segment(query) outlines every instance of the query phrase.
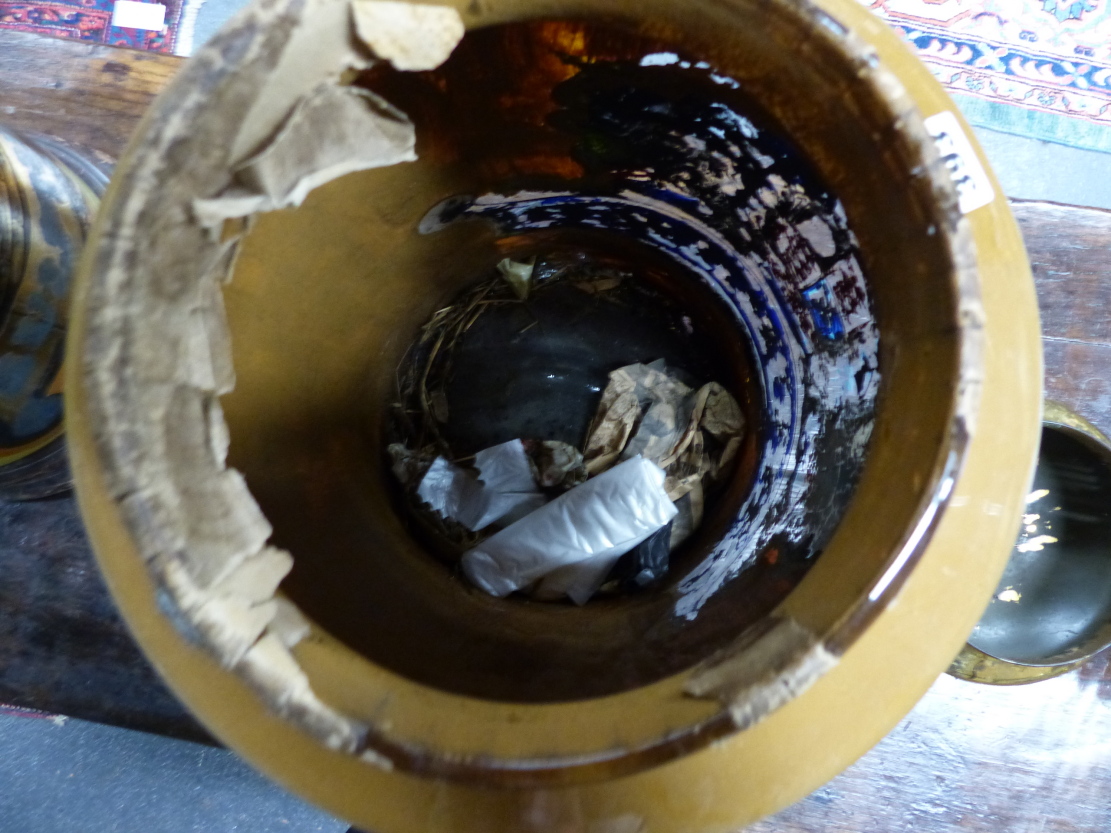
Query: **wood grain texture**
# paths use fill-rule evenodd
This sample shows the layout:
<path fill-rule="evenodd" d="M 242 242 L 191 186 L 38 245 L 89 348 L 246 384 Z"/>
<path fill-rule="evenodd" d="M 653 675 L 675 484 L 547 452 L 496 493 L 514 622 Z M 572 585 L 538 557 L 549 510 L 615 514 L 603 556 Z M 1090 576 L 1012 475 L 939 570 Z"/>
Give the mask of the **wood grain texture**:
<path fill-rule="evenodd" d="M 136 125 L 154 97 L 168 82 L 183 60 L 178 58 L 0 29 L 0 120 L 9 127 L 59 137 L 74 145 L 93 151 L 110 160 L 118 159 Z"/>
<path fill-rule="evenodd" d="M 1111 437 L 1111 343 L 1090 343 L 1047 337 L 1043 341 L 1046 370 L 1046 396 L 1062 403 L 1091 422 L 1105 434 Z M 1111 306 L 1106 313 L 1111 319 Z"/>
<path fill-rule="evenodd" d="M 1109 262 L 1111 243 L 1111 212 L 1049 203 L 1015 201 L 1012 206 L 1023 233 L 1036 282 L 1044 335 L 1052 338 L 1091 343 L 1111 344 L 1111 284 Z"/>
<path fill-rule="evenodd" d="M 1062 677 L 1026 686 L 1000 687 L 978 685 L 943 675 L 897 728 L 854 766 L 793 807 L 748 829 L 750 833 L 979 833 L 1103 833 L 1111 828 L 1111 654 L 1104 652 L 1083 668 Z"/>
<path fill-rule="evenodd" d="M 1023 233 L 1035 280 L 1043 329 L 1046 395 L 1063 403 L 1111 436 L 1111 212 L 1049 203 L 1015 201 L 1012 206 Z"/>
<path fill-rule="evenodd" d="M 213 743 L 210 737 L 170 693 L 132 639 L 100 577 L 73 496 L 63 496 L 47 500 L 18 503 L 0 502 L 0 702 L 198 741 Z"/>
<path fill-rule="evenodd" d="M 750 828 L 751 833 L 1000 833 L 1103 833 L 1111 829 L 1111 653 L 1105 652 L 1079 671 L 1031 686 L 995 689 L 942 676 L 914 711 L 880 744 L 846 772 L 798 804 Z M 26 508 L 0 507 L 0 605 L 7 616 L 0 662 L 0 697 L 26 706 L 67 710 L 81 717 L 188 735 L 188 720 L 163 699 L 167 696 L 128 642 L 104 592 L 76 523 L 72 501 L 63 499 Z M 1040 203 L 1015 204 L 1034 269 L 1045 331 L 1047 392 L 1111 434 L 1111 213 Z M 0 31 L 0 120 L 13 126 L 61 136 L 116 158 L 146 106 L 178 67 L 177 59 Z"/>

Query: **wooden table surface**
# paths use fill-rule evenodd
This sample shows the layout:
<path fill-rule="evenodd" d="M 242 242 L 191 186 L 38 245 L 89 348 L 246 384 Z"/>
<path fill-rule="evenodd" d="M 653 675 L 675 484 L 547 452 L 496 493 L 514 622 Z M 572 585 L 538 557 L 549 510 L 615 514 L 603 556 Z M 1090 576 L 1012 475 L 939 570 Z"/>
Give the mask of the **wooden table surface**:
<path fill-rule="evenodd" d="M 957 832 L 1104 833 L 1111 830 L 1111 653 L 1105 652 L 1077 672 L 1025 687 L 990 687 L 941 676 L 912 713 L 882 742 L 842 775 L 794 806 L 750 828 L 750 833 L 953 833 Z M 100 583 L 70 497 L 47 503 L 0 506 L 0 700 L 76 716 L 186 736 L 201 733 L 169 698 L 127 637 Z M 1111 256 L 1111 212 L 1039 203 L 1014 203 L 1036 276 L 1044 334 L 1047 392 L 1111 435 Z M 181 59 L 0 31 L 0 123 L 59 136 L 111 158 L 117 157 L 150 100 L 174 74 Z M 107 646 L 100 656 L 89 656 L 90 638 Z M 122 705 L 112 692 L 127 690 L 131 698 Z"/>

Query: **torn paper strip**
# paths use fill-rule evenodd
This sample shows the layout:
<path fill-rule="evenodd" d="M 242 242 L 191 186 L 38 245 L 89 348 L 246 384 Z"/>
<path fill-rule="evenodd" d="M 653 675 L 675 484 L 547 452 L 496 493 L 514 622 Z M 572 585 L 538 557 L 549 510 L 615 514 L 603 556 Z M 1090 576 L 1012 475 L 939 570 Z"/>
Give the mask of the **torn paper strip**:
<path fill-rule="evenodd" d="M 498 522 L 510 524 L 546 503 L 547 499 L 537 488 L 530 463 L 520 440 L 515 440 L 481 451 L 476 455 L 475 464 L 479 471 L 479 478 L 438 456 L 420 483 L 416 494 L 442 517 L 454 520 L 474 532 Z"/>
<path fill-rule="evenodd" d="M 547 498 L 538 490 L 530 462 L 521 440 L 517 439 L 484 450 L 475 455 L 475 463 L 482 485 L 481 510 L 477 518 L 469 528 L 476 531 L 497 522 L 509 525 L 547 502 Z"/>
<path fill-rule="evenodd" d="M 415 131 L 407 116 L 380 97 L 366 90 L 326 83 L 318 87 L 297 105 L 286 123 L 269 146 L 237 169 L 236 178 L 248 191 L 265 197 L 267 210 L 300 205 L 312 190 L 343 175 L 415 159 Z"/>
<path fill-rule="evenodd" d="M 325 82 L 300 101 L 272 141 L 259 153 L 239 166 L 234 173 L 234 184 L 215 198 L 194 200 L 193 215 L 204 228 L 217 228 L 226 220 L 300 205 L 311 191 L 344 175 L 416 159 L 414 127 L 406 116 L 380 97 L 366 90 Z"/>
<path fill-rule="evenodd" d="M 379 58 L 387 60 L 397 69 L 405 71 L 418 71 L 434 69 L 447 59 L 464 34 L 464 25 L 457 11 L 447 6 L 416 4 L 386 0 L 353 0 L 351 6 L 358 36 Z"/>
<path fill-rule="evenodd" d="M 89 286 L 88 332 L 78 373 L 88 399 L 91 438 L 103 467 L 106 489 L 156 582 L 159 605 L 173 626 L 254 687 L 266 704 L 329 747 L 354 752 L 363 745 L 365 728 L 320 702 L 287 648 L 306 636 L 310 627 L 289 601 L 273 595 L 290 563 L 290 555 L 266 546 L 271 529 L 240 474 L 226 465 L 228 437 L 217 399 L 235 386 L 228 329 L 220 287 L 230 279 L 237 245 L 250 224 L 224 222 L 300 203 L 311 189 L 347 173 L 413 159 L 413 127 L 406 117 L 377 97 L 342 83 L 376 60 L 356 36 L 355 16 L 347 0 L 253 3 L 219 42 L 203 48 L 186 69 L 171 103 L 154 104 L 149 127 L 128 158 L 128 186 L 120 190 L 115 212 L 105 217 L 105 241 Z M 463 30 L 454 9 L 412 6 L 392 12 L 371 40 L 401 39 L 380 54 L 408 55 L 419 64 L 442 60 Z M 428 31 L 404 22 L 427 21 Z"/>

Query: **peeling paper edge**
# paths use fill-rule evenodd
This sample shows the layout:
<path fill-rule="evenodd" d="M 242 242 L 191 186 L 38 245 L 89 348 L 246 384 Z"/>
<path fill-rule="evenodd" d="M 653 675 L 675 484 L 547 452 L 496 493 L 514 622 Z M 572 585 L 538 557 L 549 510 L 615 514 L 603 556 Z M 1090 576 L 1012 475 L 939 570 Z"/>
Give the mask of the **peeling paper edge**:
<path fill-rule="evenodd" d="M 837 665 L 839 659 L 808 630 L 791 618 L 782 616 L 769 625 L 760 626 L 757 635 L 743 635 L 735 645 L 699 668 L 686 682 L 683 693 L 696 698 L 717 700 L 727 711 L 736 730 L 746 730 L 810 688 L 818 679 Z"/>
<path fill-rule="evenodd" d="M 464 33 L 463 22 L 453 8 L 439 5 L 414 5 L 393 0 L 352 0 L 351 4 L 355 30 L 360 38 L 380 59 L 389 61 L 396 69 L 404 71 L 418 71 L 435 69 L 447 60 Z"/>
<path fill-rule="evenodd" d="M 276 588 L 293 564 L 290 554 L 266 545 L 271 529 L 240 474 L 226 465 L 229 436 L 218 398 L 236 386 L 221 286 L 230 280 L 240 242 L 266 195 L 231 192 L 238 202 L 230 212 L 187 196 L 203 179 L 224 176 L 226 193 L 245 156 L 222 144 L 210 152 L 214 132 L 222 138 L 234 113 L 243 113 L 235 143 L 240 148 L 275 140 L 320 77 L 338 88 L 341 71 L 374 63 L 355 44 L 350 2 L 340 0 L 264 0 L 243 11 L 232 25 L 201 50 L 153 109 L 145 136 L 120 174 L 119 197 L 104 218 L 89 289 L 82 372 L 95 443 L 107 489 L 157 585 L 158 607 L 177 631 L 247 683 L 270 709 L 332 749 L 348 752 L 382 768 L 393 768 L 390 760 L 364 749 L 368 727 L 321 702 L 290 650 L 311 632 L 309 621 Z M 361 167 L 334 165 L 309 172 L 308 190 Z M 297 66 L 314 66 L 313 57 L 321 59 L 320 73 L 294 73 Z M 184 161 L 181 144 L 200 157 Z M 290 73 L 302 95 L 290 95 Z M 222 100 L 224 111 L 210 105 L 210 97 Z M 227 68 L 233 64 L 239 77 L 232 81 Z M 400 155 L 412 159 L 411 143 Z"/>
<path fill-rule="evenodd" d="M 233 183 L 221 195 L 193 201 L 193 216 L 204 226 L 213 228 L 227 221 L 301 205 L 313 190 L 348 174 L 415 160 L 415 130 L 406 115 L 372 92 L 326 81 L 311 90 L 296 103 L 274 136 L 262 149 L 233 168 Z M 315 149 L 315 155 L 299 160 L 302 167 L 295 167 L 290 163 L 310 149 Z"/>
<path fill-rule="evenodd" d="M 897 84 L 899 96 L 907 99 L 910 109 L 901 117 L 906 121 L 914 120 L 915 128 L 912 134 L 928 166 L 921 174 L 929 182 L 935 198 L 944 209 L 949 226 L 946 237 L 955 275 L 956 311 L 961 330 L 958 364 L 958 389 L 952 428 L 955 443 L 964 443 L 974 435 L 981 401 L 986 355 L 986 313 L 983 303 L 975 240 L 971 223 L 959 207 L 959 195 L 934 141 L 926 129 L 921 113 L 912 105 L 901 83 L 890 72 L 876 68 L 873 72 L 874 77 L 885 76 L 884 88 L 892 94 Z"/>

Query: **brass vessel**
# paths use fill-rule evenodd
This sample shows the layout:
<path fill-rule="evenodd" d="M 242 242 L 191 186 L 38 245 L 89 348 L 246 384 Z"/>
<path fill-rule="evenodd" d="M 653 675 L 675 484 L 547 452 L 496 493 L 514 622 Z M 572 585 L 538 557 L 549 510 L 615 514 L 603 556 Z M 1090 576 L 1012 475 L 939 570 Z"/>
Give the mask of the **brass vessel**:
<path fill-rule="evenodd" d="M 62 367 L 71 279 L 107 180 L 102 172 L 60 141 L 17 134 L 0 128 L 0 499 L 25 499 L 43 497 L 70 487 L 63 440 Z"/>

